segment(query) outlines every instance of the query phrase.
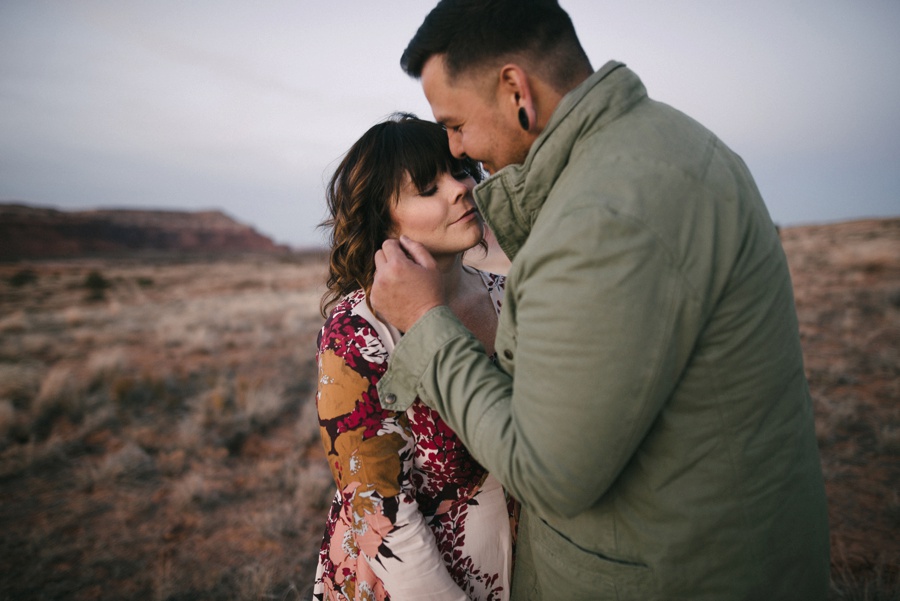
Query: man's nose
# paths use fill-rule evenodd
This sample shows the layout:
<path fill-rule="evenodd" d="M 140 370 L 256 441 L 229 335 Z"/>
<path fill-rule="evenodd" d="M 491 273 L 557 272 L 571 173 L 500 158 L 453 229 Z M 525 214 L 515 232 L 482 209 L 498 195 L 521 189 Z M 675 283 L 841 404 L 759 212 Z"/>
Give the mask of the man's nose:
<path fill-rule="evenodd" d="M 460 133 L 449 130 L 447 131 L 450 153 L 458 159 L 465 158 L 465 154 Z"/>

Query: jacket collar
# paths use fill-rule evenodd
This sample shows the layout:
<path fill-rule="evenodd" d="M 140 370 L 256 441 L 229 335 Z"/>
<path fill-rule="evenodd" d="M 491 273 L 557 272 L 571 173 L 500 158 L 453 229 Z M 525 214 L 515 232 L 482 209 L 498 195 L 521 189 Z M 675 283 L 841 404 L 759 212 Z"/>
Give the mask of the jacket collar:
<path fill-rule="evenodd" d="M 562 99 L 544 130 L 533 144 L 523 164 L 509 165 L 475 187 L 475 201 L 507 257 L 512 260 L 525 241 L 549 193 L 568 162 L 573 148 L 581 138 L 610 122 L 632 107 L 637 101 L 646 96 L 646 92 L 638 77 L 620 62 L 610 61 Z"/>

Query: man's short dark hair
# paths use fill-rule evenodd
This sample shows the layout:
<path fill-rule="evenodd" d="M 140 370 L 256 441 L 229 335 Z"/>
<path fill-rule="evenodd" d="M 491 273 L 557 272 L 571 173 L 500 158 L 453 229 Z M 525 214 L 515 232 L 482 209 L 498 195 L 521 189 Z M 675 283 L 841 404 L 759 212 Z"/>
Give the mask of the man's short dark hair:
<path fill-rule="evenodd" d="M 452 77 L 502 58 L 520 55 L 549 67 L 545 76 L 551 84 L 563 87 L 590 68 L 590 63 L 579 42 L 571 19 L 556 0 L 442 0 L 427 16 L 401 57 L 401 67 L 410 76 L 419 78 L 426 62 L 434 55 L 443 55 L 448 74 Z"/>

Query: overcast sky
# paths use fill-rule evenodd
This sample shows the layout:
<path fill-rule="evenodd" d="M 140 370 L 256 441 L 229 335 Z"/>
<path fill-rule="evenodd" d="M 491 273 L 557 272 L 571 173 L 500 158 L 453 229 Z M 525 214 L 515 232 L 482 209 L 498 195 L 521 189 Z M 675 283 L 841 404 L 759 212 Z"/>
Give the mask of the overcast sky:
<path fill-rule="evenodd" d="M 0 199 L 61 208 L 129 207 L 221 210 L 280 242 L 298 246 L 322 245 L 325 236 L 315 226 L 324 217 L 323 186 L 346 149 L 370 126 L 397 109 L 433 118 L 419 86 L 398 68 L 400 54 L 433 4 L 430 0 L 353 1 L 271 0 L 0 0 Z M 791 225 L 900 214 L 900 3 L 896 0 L 760 0 L 740 3 L 703 0 L 605 2 L 598 0 L 562 0 L 596 69 L 612 58 L 626 62 L 643 80 L 652 98 L 672 104 L 711 128 L 750 165 L 776 223 Z"/>

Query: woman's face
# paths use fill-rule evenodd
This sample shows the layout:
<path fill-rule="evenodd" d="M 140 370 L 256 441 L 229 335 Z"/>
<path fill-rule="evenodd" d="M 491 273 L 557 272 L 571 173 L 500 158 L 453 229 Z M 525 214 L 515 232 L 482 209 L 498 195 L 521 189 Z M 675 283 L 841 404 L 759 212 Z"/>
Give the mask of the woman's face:
<path fill-rule="evenodd" d="M 392 227 L 390 237 L 404 235 L 424 245 L 435 258 L 461 253 L 477 245 L 484 236 L 482 217 L 475 206 L 472 192 L 476 181 L 466 173 L 453 174 L 444 172 L 420 192 L 407 174 L 401 187 L 398 200 L 391 208 Z"/>

